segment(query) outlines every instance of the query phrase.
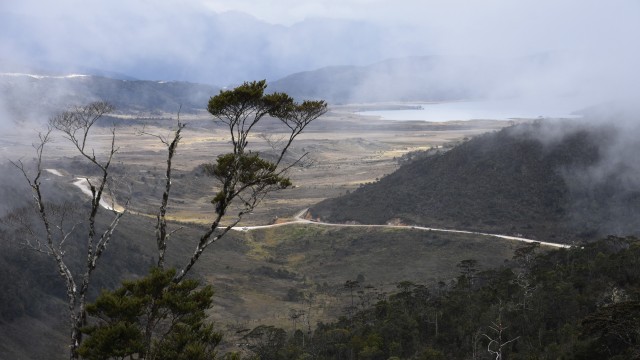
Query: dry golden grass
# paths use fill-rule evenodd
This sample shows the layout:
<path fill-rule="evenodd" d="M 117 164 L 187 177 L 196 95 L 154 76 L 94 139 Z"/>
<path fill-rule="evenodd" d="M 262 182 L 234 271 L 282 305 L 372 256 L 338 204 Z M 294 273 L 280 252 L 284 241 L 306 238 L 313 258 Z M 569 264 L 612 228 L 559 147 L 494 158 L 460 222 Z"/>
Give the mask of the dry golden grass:
<path fill-rule="evenodd" d="M 198 273 L 206 274 L 206 280 L 217 289 L 215 306 L 210 313 L 217 323 L 226 325 L 230 333 L 243 328 L 251 328 L 259 324 L 273 325 L 291 329 L 293 325 L 289 315 L 292 309 L 310 311 L 312 327 L 317 321 L 330 321 L 341 314 L 350 301 L 348 293 L 342 288 L 346 280 L 355 280 L 360 274 L 366 279 L 361 289 L 372 295 L 395 291 L 397 283 L 406 280 L 429 285 L 441 280 L 446 282 L 459 274 L 458 263 L 466 259 L 478 259 L 481 268 L 498 266 L 511 257 L 513 250 L 521 244 L 482 236 L 439 233 L 407 229 L 397 230 L 366 228 L 329 228 L 316 225 L 290 225 L 235 234 L 238 239 L 224 239 L 223 241 L 239 241 L 245 246 L 241 252 L 215 248 L 204 256 L 198 267 Z M 302 292 L 307 299 L 312 296 L 311 306 L 306 300 L 286 301 L 290 289 Z M 272 272 L 264 272 L 263 268 L 269 268 Z M 277 269 L 282 276 L 275 275 Z"/>
<path fill-rule="evenodd" d="M 270 223 L 327 198 L 338 196 L 392 172 L 399 167 L 395 159 L 408 152 L 435 147 L 508 125 L 505 121 L 480 121 L 437 123 L 388 121 L 352 114 L 359 107 L 333 107 L 328 114 L 314 123 L 299 138 L 292 150 L 293 155 L 309 152 L 310 166 L 292 168 L 289 174 L 295 187 L 272 195 L 250 216 L 245 218 L 242 224 L 254 225 Z M 176 174 L 182 174 L 180 178 L 174 176 L 174 187 L 169 216 L 170 220 L 203 224 L 210 222 L 212 210 L 210 202 L 216 191 L 213 183 L 195 178 L 192 170 L 200 164 L 215 161 L 216 156 L 227 152 L 229 139 L 223 126 L 215 125 L 207 115 L 187 115 L 181 117 L 187 123 L 174 163 Z M 139 214 L 153 213 L 158 205 L 163 182 L 166 151 L 164 145 L 155 137 L 138 135 L 142 127 L 139 121 L 135 125 L 118 127 L 116 140 L 119 150 L 116 161 L 127 170 L 122 175 L 133 189 L 133 195 L 127 194 L 126 189 L 121 189 L 121 198 L 131 197 L 131 209 Z M 34 132 L 22 131 L 18 133 L 4 133 L 0 137 L 0 159 L 32 158 L 33 154 L 31 144 L 36 137 Z M 68 157 L 76 156 L 77 152 L 61 138 L 56 138 L 45 154 L 48 162 L 61 169 L 68 165 Z M 255 151 L 269 151 L 270 147 L 266 139 L 278 139 L 277 124 L 272 120 L 267 120 L 249 140 Z M 165 120 L 149 120 L 143 131 L 169 137 L 175 122 L 175 114 L 166 114 Z M 109 127 L 99 127 L 91 141 L 98 155 L 109 146 L 110 136 Z M 126 114 L 119 118 L 129 118 Z"/>

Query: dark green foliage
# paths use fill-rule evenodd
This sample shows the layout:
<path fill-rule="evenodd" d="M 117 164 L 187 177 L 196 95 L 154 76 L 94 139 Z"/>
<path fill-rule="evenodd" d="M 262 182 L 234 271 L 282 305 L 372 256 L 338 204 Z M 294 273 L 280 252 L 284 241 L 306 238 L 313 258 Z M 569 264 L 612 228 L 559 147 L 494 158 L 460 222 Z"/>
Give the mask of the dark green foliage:
<path fill-rule="evenodd" d="M 284 175 L 288 169 L 303 158 L 298 158 L 291 164 L 278 168 L 294 139 L 314 120 L 326 112 L 327 104 L 323 101 L 305 101 L 300 104 L 284 93 L 264 94 L 267 86 L 265 79 L 260 81 L 246 82 L 231 90 L 223 90 L 217 95 L 210 98 L 207 109 L 218 121 L 228 127 L 233 147 L 233 152 L 219 156 L 215 164 L 206 164 L 203 168 L 206 173 L 216 178 L 222 184 L 221 189 L 211 201 L 216 207 L 216 212 L 222 216 L 235 197 L 240 197 L 248 213 L 268 192 L 290 187 L 292 182 Z M 253 128 L 266 115 L 276 118 L 286 127 L 288 135 L 284 137 L 274 161 L 265 160 L 257 153 L 252 153 L 248 146 L 248 137 Z"/>
<path fill-rule="evenodd" d="M 249 348 L 262 360 L 272 360 L 285 358 L 285 348 L 287 337 L 286 332 L 282 329 L 271 326 L 262 325 L 257 327 L 247 334 L 244 338 L 249 344 Z"/>
<path fill-rule="evenodd" d="M 598 356 L 601 358 L 617 356 L 622 359 L 635 359 L 640 358 L 640 301 L 634 300 L 616 303 L 605 306 L 587 317 L 583 322 L 583 335 L 592 339 L 591 345 L 586 353 L 580 357 L 584 358 Z"/>
<path fill-rule="evenodd" d="M 232 119 L 247 113 L 256 112 L 259 114 L 271 114 L 278 118 L 285 111 L 284 107 L 291 105 L 293 101 L 289 96 L 283 93 L 263 94 L 267 86 L 265 79 L 260 81 L 246 82 L 239 86 L 231 90 L 221 90 L 219 94 L 210 99 L 207 109 L 212 115 L 226 117 Z"/>
<path fill-rule="evenodd" d="M 282 268 L 276 269 L 266 266 L 261 266 L 249 272 L 253 275 L 260 275 L 265 276 L 276 279 L 283 279 L 294 280 L 300 277 L 299 275 L 286 269 Z"/>
<path fill-rule="evenodd" d="M 208 173 L 223 182 L 228 178 L 230 174 L 237 174 L 234 178 L 235 184 L 239 189 L 243 189 L 253 186 L 260 186 L 284 189 L 292 185 L 289 178 L 282 176 L 276 172 L 277 165 L 266 160 L 260 158 L 258 154 L 233 154 L 229 153 L 218 157 L 216 166 L 208 166 L 205 168 Z M 221 189 L 211 202 L 217 204 L 227 200 L 228 193 Z"/>
<path fill-rule="evenodd" d="M 179 283 L 172 282 L 175 273 L 173 269 L 165 271 L 154 268 L 149 275 L 139 280 L 123 282 L 122 286 L 114 291 L 105 291 L 91 304 L 87 307 L 87 313 L 95 320 L 95 324 L 84 328 L 83 333 L 89 336 L 82 344 L 78 352 L 83 357 L 89 359 L 105 359 L 137 355 L 140 358 L 165 359 L 213 359 L 215 355 L 215 348 L 222 338 L 210 324 L 205 324 L 205 311 L 211 307 L 213 291 L 209 285 L 198 290 L 198 281 L 186 279 Z"/>
<path fill-rule="evenodd" d="M 403 223 L 508 234 L 521 234 L 527 237 L 559 242 L 592 238 L 597 235 L 640 233 L 636 220 L 640 211 L 639 188 L 633 188 L 625 178 L 634 174 L 613 172 L 610 178 L 599 180 L 592 170 L 600 164 L 615 142 L 617 129 L 590 127 L 560 123 L 554 124 L 525 124 L 506 128 L 498 132 L 481 135 L 439 155 L 428 156 L 408 163 L 390 175 L 339 198 L 326 200 L 312 207 L 311 214 L 331 222 L 355 221 L 360 223 L 383 224 L 392 219 L 401 219 Z M 550 132 L 562 137 L 553 141 L 547 140 Z"/>
<path fill-rule="evenodd" d="M 303 342 L 293 342 L 297 349 L 287 348 L 288 353 L 306 353 L 317 359 L 496 359 L 486 351 L 490 338 L 496 340 L 490 348 L 495 351 L 502 344 L 502 359 L 518 360 L 533 359 L 638 359 L 640 354 L 640 242 L 634 238 L 611 237 L 579 248 L 555 250 L 535 255 L 536 245 L 527 245 L 517 251 L 514 260 L 503 267 L 487 271 L 468 271 L 476 265 L 471 259 L 461 262 L 462 275 L 454 282 L 439 284 L 429 287 L 405 281 L 398 284 L 398 292 L 369 307 L 359 307 L 357 311 L 330 324 L 318 324 L 313 334 Z M 285 352 L 276 352 L 279 359 L 289 359 Z M 285 349 L 282 340 L 276 348 Z"/>
<path fill-rule="evenodd" d="M 121 321 L 108 325 L 97 328 L 89 328 L 85 330 L 87 334 L 93 335 L 89 339 L 85 340 L 78 353 L 84 358 L 92 360 L 116 358 L 122 358 L 136 354 L 144 353 L 145 348 L 142 333 L 138 327 L 134 324 Z"/>
<path fill-rule="evenodd" d="M 294 288 L 290 288 L 287 292 L 287 293 L 284 299 L 285 301 L 294 302 L 298 302 L 304 300 L 304 292 L 298 290 Z"/>

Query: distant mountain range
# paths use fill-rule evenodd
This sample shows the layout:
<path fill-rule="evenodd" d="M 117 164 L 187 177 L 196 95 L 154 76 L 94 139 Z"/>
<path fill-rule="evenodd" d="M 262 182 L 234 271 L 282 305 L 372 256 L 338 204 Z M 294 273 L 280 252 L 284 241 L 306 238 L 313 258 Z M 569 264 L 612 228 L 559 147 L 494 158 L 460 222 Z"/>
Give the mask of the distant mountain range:
<path fill-rule="evenodd" d="M 369 65 L 361 66 L 332 66 L 290 75 L 271 83 L 271 91 L 283 91 L 301 99 L 307 98 L 324 99 L 336 104 L 399 101 L 425 102 L 442 101 L 453 101 L 492 98 L 505 98 L 547 95 L 554 97 L 561 97 L 566 95 L 563 87 L 551 88 L 545 84 L 553 76 L 550 72 L 565 61 L 561 53 L 548 52 L 507 60 L 492 59 L 477 57 L 416 56 L 389 59 Z"/>
<path fill-rule="evenodd" d="M 365 66 L 333 66 L 293 74 L 269 83 L 268 91 L 286 92 L 299 100 L 310 99 L 323 99 L 332 104 L 388 102 L 411 102 L 452 101 L 478 99 L 494 96 L 507 97 L 522 95 L 517 85 L 518 81 L 544 73 L 547 62 L 554 62 L 555 54 L 545 54 L 503 62 L 471 57 L 458 58 L 433 56 L 427 57 L 408 57 L 391 59 Z M 87 68 L 72 68 L 73 72 L 63 71 L 63 65 L 44 64 L 34 69 L 0 60 L 0 116 L 19 121 L 34 117 L 48 116 L 72 104 L 81 104 L 100 99 L 114 103 L 120 112 L 131 114 L 146 114 L 176 112 L 181 105 L 184 112 L 203 111 L 210 97 L 218 93 L 219 87 L 194 83 L 137 80 L 128 75 Z"/>
<path fill-rule="evenodd" d="M 413 161 L 375 183 L 365 185 L 350 194 L 338 198 L 326 200 L 312 207 L 310 211 L 313 217 L 332 222 L 354 222 L 366 224 L 381 224 L 391 222 L 519 235 L 544 241 L 567 242 L 594 238 L 598 235 L 617 234 L 639 234 L 640 230 L 637 220 L 640 215 L 640 186 L 631 157 L 639 145 L 622 141 L 620 133 L 611 126 L 589 126 L 570 123 L 539 123 L 509 127 L 499 132 L 482 135 L 460 145 L 447 152 Z"/>
<path fill-rule="evenodd" d="M 219 87 L 185 82 L 169 82 L 136 80 L 123 74 L 114 74 L 94 69 L 77 69 L 79 74 L 89 74 L 82 76 L 53 71 L 49 65 L 47 71 L 41 70 L 35 73 L 7 72 L 0 73 L 0 90 L 5 108 L 22 119 L 37 110 L 44 112 L 58 111 L 70 104 L 80 104 L 99 99 L 103 99 L 114 103 L 119 111 L 129 113 L 175 112 L 181 103 L 185 112 L 204 109 L 210 96 L 217 94 Z M 470 80 L 464 83 L 457 82 L 450 74 L 461 75 L 468 63 L 461 64 L 438 57 L 410 57 L 412 58 L 393 59 L 366 66 L 337 66 L 293 74 L 269 84 L 268 91 L 285 92 L 299 99 L 323 99 L 332 104 L 360 102 L 410 101 L 442 101 L 466 99 L 478 96 L 486 90 Z M 5 68 L 16 69 L 5 64 Z"/>
<path fill-rule="evenodd" d="M 114 79 L 100 76 L 80 75 L 41 75 L 18 73 L 0 73 L 0 116 L 6 117 L 15 122 L 26 121 L 46 117 L 65 109 L 71 105 L 79 105 L 98 100 L 105 100 L 114 104 L 118 112 L 146 116 L 163 113 L 176 113 L 182 105 L 182 112 L 195 112 L 204 110 L 209 98 L 218 93 L 219 89 L 212 86 L 183 82 L 166 82 Z"/>
<path fill-rule="evenodd" d="M 219 13 L 204 11 L 193 12 L 188 3 L 172 12 L 169 18 L 154 19 L 155 13 L 137 17 L 134 12 L 118 12 L 118 18 L 109 18 L 107 14 L 95 14 L 93 25 L 111 36 L 106 39 L 78 29 L 87 29 L 87 19 L 73 16 L 44 18 L 34 15 L 0 11 L 0 21 L 3 25 L 3 36 L 0 40 L 3 49 L 17 49 L 19 53 L 5 53 L 0 56 L 41 68 L 52 68 L 68 72 L 80 68 L 107 69 L 139 79 L 162 80 L 180 80 L 225 86 L 248 80 L 267 79 L 274 80 L 295 72 L 336 64 L 366 64 L 399 53 L 396 34 L 382 26 L 364 21 L 321 18 L 309 18 L 289 26 L 268 23 L 245 13 L 234 11 Z M 403 44 L 416 53 L 423 53 L 417 45 L 422 39 L 406 39 Z M 50 64 L 43 63 L 45 58 Z"/>
<path fill-rule="evenodd" d="M 269 90 L 286 92 L 298 98 L 324 99 L 333 103 L 350 103 L 400 101 L 448 101 L 475 98 L 484 92 L 487 88 L 478 86 L 478 76 L 466 76 L 467 82 L 461 82 L 470 64 L 457 63 L 441 57 L 408 57 L 410 58 L 391 59 L 366 66 L 334 66 L 290 75 L 272 83 Z"/>

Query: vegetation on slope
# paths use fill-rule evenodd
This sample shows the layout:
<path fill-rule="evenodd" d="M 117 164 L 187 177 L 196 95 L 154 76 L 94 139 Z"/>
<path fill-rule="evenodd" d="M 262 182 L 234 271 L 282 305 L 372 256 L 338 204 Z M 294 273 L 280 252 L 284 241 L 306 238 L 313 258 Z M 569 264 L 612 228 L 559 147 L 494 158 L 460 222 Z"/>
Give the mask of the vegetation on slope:
<path fill-rule="evenodd" d="M 202 104 L 207 102 L 210 96 L 220 90 L 211 86 L 184 82 L 165 82 L 134 80 L 123 80 L 97 76 L 86 76 L 67 78 L 45 77 L 40 78 L 23 75 L 21 76 L 0 76 L 0 91 L 2 103 L 12 119 L 18 122 L 30 120 L 40 117 L 47 118 L 51 114 L 71 106 L 88 103 L 101 99 L 107 100 L 117 107 L 119 113 L 148 115 L 168 113 L 174 114 L 181 108 L 183 113 L 198 112 L 202 110 Z"/>
<path fill-rule="evenodd" d="M 371 295 L 372 290 L 361 284 L 344 284 L 354 289 L 354 305 L 338 321 L 318 324 L 313 332 L 298 331 L 289 336 L 282 329 L 260 326 L 247 334 L 248 347 L 265 359 L 454 359 L 636 359 L 640 357 L 640 332 L 638 326 L 640 315 L 640 244 L 637 239 L 611 237 L 579 248 L 561 249 L 535 255 L 536 246 L 528 245 L 517 251 L 512 261 L 495 269 L 479 272 L 472 259 L 460 262 L 460 275 L 453 281 L 426 286 L 407 281 L 398 283 L 397 292 L 389 296 L 379 293 Z M 267 342 L 265 334 L 280 334 L 275 341 Z M 365 300 L 378 299 L 372 303 Z"/>
<path fill-rule="evenodd" d="M 474 138 L 445 153 L 418 159 L 403 166 L 392 174 L 339 198 L 326 200 L 311 208 L 311 215 L 332 222 L 351 222 L 380 224 L 392 221 L 429 226 L 473 230 L 524 236 L 549 241 L 566 242 L 593 237 L 598 234 L 626 234 L 638 232 L 634 216 L 638 210 L 638 201 L 633 201 L 640 193 L 639 189 L 620 186 L 626 175 L 614 172 L 597 181 L 589 177 L 593 170 L 605 162 L 606 146 L 611 144 L 615 136 L 614 130 L 609 128 L 534 124 L 515 126 Z M 546 140 L 553 135 L 555 140 Z"/>
<path fill-rule="evenodd" d="M 431 284 L 454 277 L 457 272 L 456 263 L 471 257 L 479 258 L 478 268 L 486 269 L 501 263 L 512 256 L 517 243 L 485 237 L 408 230 L 362 229 L 294 225 L 245 233 L 232 233 L 229 238 L 216 244 L 212 252 L 203 256 L 203 261 L 196 266 L 194 276 L 203 283 L 214 285 L 214 305 L 209 314 L 219 330 L 225 330 L 222 347 L 237 343 L 235 331 L 262 323 L 287 328 L 292 326 L 288 316 L 291 309 L 298 311 L 309 308 L 305 300 L 310 295 L 315 297 L 310 321 L 312 325 L 319 321 L 332 321 L 342 314 L 342 307 L 350 301 L 343 289 L 344 281 L 364 278 L 368 284 L 382 291 L 391 291 L 400 280 Z M 65 311 L 64 296 L 58 276 L 50 272 L 51 262 L 46 257 L 20 247 L 17 238 L 3 225 L 0 259 L 0 284 L 4 290 L 0 303 L 4 310 L 0 317 L 0 335 L 4 340 L 0 346 L 0 351 L 15 359 L 47 358 L 46 354 L 65 355 L 66 323 L 61 315 Z M 89 299 L 94 300 L 101 289 L 116 289 L 122 280 L 140 278 L 154 265 L 153 236 L 140 236 L 153 233 L 154 219 L 131 214 L 123 219 L 96 275 L 96 285 Z M 190 247 L 202 229 L 197 225 L 181 224 L 184 228 L 173 239 L 168 265 L 175 266 L 190 255 Z M 71 246 L 70 258 L 82 249 Z M 31 344 L 32 335 L 42 338 L 37 344 Z M 70 239 L 70 245 L 80 244 L 79 239 Z"/>

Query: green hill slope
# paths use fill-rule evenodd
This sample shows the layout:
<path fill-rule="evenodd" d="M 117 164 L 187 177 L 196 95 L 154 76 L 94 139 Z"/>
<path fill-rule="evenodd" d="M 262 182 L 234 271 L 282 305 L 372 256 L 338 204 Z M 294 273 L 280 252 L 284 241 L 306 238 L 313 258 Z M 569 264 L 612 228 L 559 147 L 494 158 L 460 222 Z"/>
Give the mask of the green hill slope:
<path fill-rule="evenodd" d="M 635 233 L 639 229 L 633 220 L 639 212 L 636 199 L 639 193 L 636 186 L 621 186 L 629 174 L 624 171 L 594 174 L 609 160 L 608 156 L 617 136 L 616 130 L 610 127 L 588 127 L 562 123 L 548 124 L 539 123 L 510 127 L 496 133 L 485 134 L 462 144 L 443 154 L 427 157 L 411 162 L 378 182 L 364 186 L 350 194 L 321 202 L 311 209 L 311 215 L 331 222 L 386 223 L 392 221 L 430 226 L 522 235 L 548 241 L 567 242 L 603 233 Z"/>

